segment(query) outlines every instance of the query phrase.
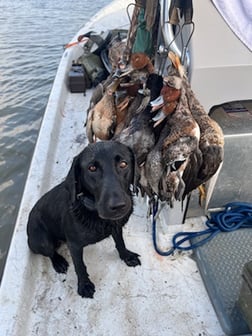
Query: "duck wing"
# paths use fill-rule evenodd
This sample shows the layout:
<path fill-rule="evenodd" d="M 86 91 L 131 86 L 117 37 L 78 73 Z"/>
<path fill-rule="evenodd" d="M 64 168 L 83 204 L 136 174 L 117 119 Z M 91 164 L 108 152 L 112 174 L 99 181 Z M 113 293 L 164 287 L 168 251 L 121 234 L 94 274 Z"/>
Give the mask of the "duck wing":
<path fill-rule="evenodd" d="M 183 82 L 186 89 L 186 92 L 190 109 L 193 116 L 200 128 L 200 138 L 199 147 L 202 153 L 203 162 L 199 170 L 198 177 L 202 182 L 205 182 L 209 179 L 215 174 L 223 160 L 224 154 L 224 138 L 223 133 L 221 128 L 216 121 L 211 118 L 206 112 L 196 97 L 189 83 L 188 79 L 184 76 Z"/>
<path fill-rule="evenodd" d="M 106 92 L 103 96 L 101 100 L 99 100 L 97 104 L 89 111 L 87 122 L 87 134 L 89 142 L 94 142 L 96 138 L 103 140 L 110 140 L 113 135 L 116 124 L 116 111 L 114 99 L 114 96 L 109 94 Z"/>
<path fill-rule="evenodd" d="M 151 113 L 150 114 L 151 107 L 147 106 L 143 111 L 138 113 L 133 116 L 129 124 L 129 126 L 124 129 L 112 139 L 123 143 L 131 148 L 135 154 L 138 165 L 141 165 L 145 160 L 147 155 L 153 146 L 155 142 L 155 138 L 154 134 L 152 130 Z"/>
<path fill-rule="evenodd" d="M 143 166 L 141 170 L 141 175 L 140 182 L 141 186 L 145 191 L 150 198 L 154 195 L 157 195 L 160 199 L 161 195 L 160 190 L 160 186 L 162 179 L 163 175 L 166 175 L 167 170 L 162 154 L 163 142 L 170 132 L 169 125 L 165 124 L 160 133 L 160 135 L 154 147 L 151 149 L 146 158 L 145 164 Z"/>

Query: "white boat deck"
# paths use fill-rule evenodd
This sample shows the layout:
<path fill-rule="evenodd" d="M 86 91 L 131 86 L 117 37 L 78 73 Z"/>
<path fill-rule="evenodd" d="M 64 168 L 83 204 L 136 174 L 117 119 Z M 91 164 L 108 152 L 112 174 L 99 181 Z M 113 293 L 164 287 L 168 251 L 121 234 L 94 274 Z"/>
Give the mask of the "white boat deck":
<path fill-rule="evenodd" d="M 54 101 L 50 101 L 48 108 L 52 107 L 52 115 L 47 109 L 38 140 L 25 190 L 17 225 L 4 276 L 2 282 L 0 299 L 1 309 L 1 335 L 11 336 L 26 335 L 135 335 L 174 335 L 178 336 L 197 335 L 219 336 L 224 335 L 208 297 L 195 262 L 188 252 L 169 257 L 162 257 L 155 252 L 152 243 L 151 224 L 147 217 L 147 207 L 144 199 L 136 199 L 135 211 L 125 229 L 125 240 L 128 248 L 140 254 L 142 266 L 134 268 L 127 267 L 120 259 L 111 238 L 85 248 L 85 260 L 91 280 L 96 286 L 95 299 L 83 299 L 77 293 L 77 280 L 68 250 L 63 246 L 63 252 L 70 264 L 67 275 L 59 275 L 53 269 L 49 260 L 41 256 L 33 255 L 26 244 L 26 225 L 29 212 L 32 206 L 41 195 L 64 178 L 71 164 L 71 160 L 84 146 L 86 142 L 84 125 L 86 107 L 89 100 L 89 91 L 85 97 L 81 94 L 72 94 L 67 91 L 65 103 L 54 114 Z M 169 247 L 171 235 L 177 231 L 199 228 L 203 218 L 189 219 L 185 225 L 171 226 L 163 224 L 161 229 L 168 234 L 161 233 L 160 241 L 166 241 Z M 45 131 L 49 136 L 44 138 Z"/>

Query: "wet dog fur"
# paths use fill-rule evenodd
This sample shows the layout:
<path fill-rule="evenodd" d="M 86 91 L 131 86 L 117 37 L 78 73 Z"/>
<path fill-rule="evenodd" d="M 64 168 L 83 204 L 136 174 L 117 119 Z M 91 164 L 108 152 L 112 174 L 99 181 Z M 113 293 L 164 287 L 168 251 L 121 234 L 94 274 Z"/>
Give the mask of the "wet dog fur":
<path fill-rule="evenodd" d="M 83 248 L 88 245 L 96 243 L 111 235 L 113 238 L 120 257 L 128 266 L 136 266 L 141 264 L 138 254 L 130 251 L 125 247 L 122 229 L 127 222 L 133 210 L 133 202 L 132 189 L 136 185 L 137 171 L 134 155 L 128 147 L 115 141 L 101 141 L 87 146 L 80 154 L 75 157 L 69 172 L 64 181 L 41 197 L 30 212 L 27 226 L 28 242 L 29 247 L 34 253 L 49 257 L 56 272 L 61 273 L 67 273 L 68 263 L 57 251 L 60 242 L 65 241 L 70 251 L 78 280 L 78 294 L 83 297 L 93 298 L 95 286 L 89 278 L 83 258 Z"/>

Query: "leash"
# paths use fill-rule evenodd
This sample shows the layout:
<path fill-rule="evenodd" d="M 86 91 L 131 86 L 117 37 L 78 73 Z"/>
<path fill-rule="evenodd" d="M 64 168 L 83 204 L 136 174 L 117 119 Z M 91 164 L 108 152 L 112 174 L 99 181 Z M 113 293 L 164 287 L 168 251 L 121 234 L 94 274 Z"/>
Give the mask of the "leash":
<path fill-rule="evenodd" d="M 158 247 L 156 233 L 156 219 L 158 211 L 158 200 L 154 200 L 152 203 L 152 235 L 154 248 L 157 253 L 163 256 L 169 256 L 176 250 L 186 251 L 191 250 L 203 245 L 215 237 L 218 233 L 223 232 L 231 232 L 243 228 L 252 228 L 252 204 L 245 202 L 232 202 L 227 204 L 219 211 L 211 214 L 211 216 L 205 223 L 207 227 L 206 229 L 201 231 L 195 232 L 179 232 L 174 235 L 172 239 L 172 246 L 169 250 L 165 251 L 162 250 Z M 187 242 L 191 242 L 195 238 L 199 238 L 197 237 L 201 237 L 198 242 L 193 243 L 188 246 L 183 246 L 183 243 Z"/>

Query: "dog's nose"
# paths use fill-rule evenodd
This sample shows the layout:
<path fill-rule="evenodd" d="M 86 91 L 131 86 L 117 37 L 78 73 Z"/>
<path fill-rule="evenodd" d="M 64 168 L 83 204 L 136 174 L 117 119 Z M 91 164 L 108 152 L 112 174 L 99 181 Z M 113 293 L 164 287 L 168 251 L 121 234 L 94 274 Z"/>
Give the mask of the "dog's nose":
<path fill-rule="evenodd" d="M 124 193 L 119 190 L 108 190 L 110 191 L 105 194 L 104 193 L 97 204 L 97 209 L 98 213 L 101 218 L 114 220 L 122 218 L 128 214 L 131 210 L 132 202 L 130 197 Z"/>
<path fill-rule="evenodd" d="M 120 202 L 113 202 L 113 204 L 109 204 L 110 209 L 113 211 L 123 210 L 125 208 L 126 204 L 126 202 L 122 201 L 118 201 Z"/>

